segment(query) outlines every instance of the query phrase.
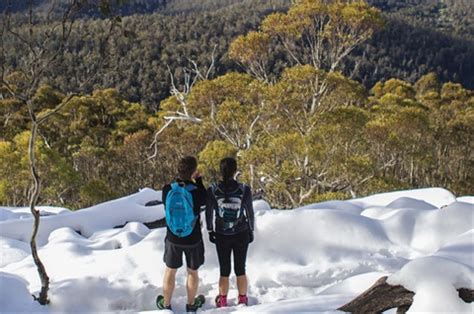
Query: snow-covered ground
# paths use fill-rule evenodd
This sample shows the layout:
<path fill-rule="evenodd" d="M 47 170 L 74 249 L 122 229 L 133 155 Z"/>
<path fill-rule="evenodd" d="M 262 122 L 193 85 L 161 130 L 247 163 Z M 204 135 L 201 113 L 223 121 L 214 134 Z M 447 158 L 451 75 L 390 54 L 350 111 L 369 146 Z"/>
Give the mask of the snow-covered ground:
<path fill-rule="evenodd" d="M 388 275 L 390 283 L 403 285 L 416 293 L 410 311 L 437 312 L 474 312 L 474 306 L 463 302 L 456 294 L 459 287 L 474 289 L 474 205 L 472 196 L 457 198 L 448 191 L 438 188 L 385 193 L 354 200 L 324 202 L 289 211 L 271 210 L 265 202 L 257 201 L 255 242 L 250 245 L 248 264 L 250 307 L 235 307 L 236 298 L 235 281 L 231 280 L 230 307 L 216 311 L 212 301 L 217 293 L 218 264 L 214 246 L 208 240 L 207 234 L 203 229 L 206 251 L 206 263 L 200 270 L 200 291 L 207 299 L 202 312 L 331 312 L 361 293 L 382 276 Z M 133 195 L 74 212 L 62 208 L 42 207 L 42 219 L 38 239 L 41 257 L 51 278 L 50 305 L 43 307 L 32 300 L 31 293 L 40 291 L 40 283 L 29 249 L 32 220 L 27 210 L 19 208 L 0 208 L 0 312 L 52 312 L 124 312 L 135 313 L 155 310 L 155 296 L 162 292 L 164 229 L 148 229 L 144 224 L 164 217 L 162 205 L 145 207 L 146 202 L 162 198 L 160 192 L 145 189 Z M 175 312 L 184 312 L 185 296 L 185 268 L 178 272 L 177 283 L 172 304 Z"/>

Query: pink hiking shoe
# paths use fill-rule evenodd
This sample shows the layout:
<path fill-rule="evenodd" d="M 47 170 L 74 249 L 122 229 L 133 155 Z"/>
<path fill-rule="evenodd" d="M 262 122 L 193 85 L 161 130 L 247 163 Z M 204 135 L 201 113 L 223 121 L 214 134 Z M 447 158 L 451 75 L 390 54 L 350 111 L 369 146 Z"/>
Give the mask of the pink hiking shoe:
<path fill-rule="evenodd" d="M 216 304 L 217 309 L 218 308 L 222 307 L 226 307 L 227 305 L 227 296 L 225 295 L 218 295 L 215 300 Z"/>
<path fill-rule="evenodd" d="M 248 299 L 247 295 L 239 295 L 238 298 L 238 304 L 241 304 L 248 305 Z"/>

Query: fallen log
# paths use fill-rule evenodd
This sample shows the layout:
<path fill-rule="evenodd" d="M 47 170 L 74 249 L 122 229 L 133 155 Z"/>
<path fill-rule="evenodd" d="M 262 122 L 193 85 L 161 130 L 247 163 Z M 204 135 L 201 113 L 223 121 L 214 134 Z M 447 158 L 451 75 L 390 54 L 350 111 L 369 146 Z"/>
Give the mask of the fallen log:
<path fill-rule="evenodd" d="M 457 290 L 460 298 L 465 302 L 468 303 L 474 302 L 474 290 L 465 288 L 461 288 Z"/>
<path fill-rule="evenodd" d="M 166 227 L 166 219 L 164 218 L 151 222 L 145 223 L 143 224 L 148 227 L 150 229 L 161 228 Z"/>
<path fill-rule="evenodd" d="M 388 276 L 384 276 L 379 279 L 367 290 L 350 302 L 338 308 L 338 310 L 358 314 L 370 314 L 379 313 L 393 308 L 397 308 L 397 313 L 406 313 L 413 302 L 413 296 L 416 294 L 400 285 L 395 286 L 389 285 L 386 281 Z M 474 290 L 465 288 L 461 288 L 457 290 L 460 298 L 466 303 L 470 303 L 474 301 Z"/>
<path fill-rule="evenodd" d="M 399 285 L 395 286 L 389 285 L 386 281 L 388 277 L 384 276 L 377 280 L 374 285 L 373 285 L 359 296 L 353 300 L 337 309 L 344 312 L 361 313 L 379 313 L 392 308 L 400 308 L 402 307 L 407 309 L 412 304 L 414 293 Z"/>
<path fill-rule="evenodd" d="M 153 229 L 166 227 L 166 219 L 164 218 L 151 222 L 148 222 L 142 223 L 150 229 Z M 129 222 L 128 220 L 125 224 L 115 226 L 112 228 L 122 228 Z"/>

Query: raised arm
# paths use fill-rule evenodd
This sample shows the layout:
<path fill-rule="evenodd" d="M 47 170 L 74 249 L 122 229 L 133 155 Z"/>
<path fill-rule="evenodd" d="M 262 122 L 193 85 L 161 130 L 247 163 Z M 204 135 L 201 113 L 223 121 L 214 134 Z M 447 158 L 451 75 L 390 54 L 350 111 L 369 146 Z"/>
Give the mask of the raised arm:
<path fill-rule="evenodd" d="M 194 181 L 197 188 L 194 192 L 194 194 L 196 205 L 195 207 L 196 215 L 203 211 L 205 209 L 203 208 L 207 203 L 207 193 L 202 181 L 202 179 L 200 176 L 196 178 L 195 177 Z"/>
<path fill-rule="evenodd" d="M 206 214 L 206 222 L 207 230 L 210 232 L 214 231 L 214 211 L 215 199 L 211 188 L 210 187 L 207 191 L 207 196 L 206 211 L 205 216 Z"/>

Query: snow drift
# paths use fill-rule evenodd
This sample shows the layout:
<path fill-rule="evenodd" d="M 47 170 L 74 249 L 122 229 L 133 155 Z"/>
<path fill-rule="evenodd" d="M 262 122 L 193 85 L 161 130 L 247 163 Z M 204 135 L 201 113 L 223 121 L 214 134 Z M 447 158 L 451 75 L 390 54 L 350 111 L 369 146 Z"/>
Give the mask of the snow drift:
<path fill-rule="evenodd" d="M 388 275 L 390 283 L 401 284 L 417 293 L 411 311 L 442 311 L 471 312 L 474 308 L 457 297 L 455 287 L 473 288 L 474 208 L 471 196 L 457 198 L 448 191 L 438 188 L 385 193 L 348 201 L 332 201 L 309 205 L 292 211 L 273 210 L 263 201 L 257 201 L 255 240 L 250 246 L 247 268 L 249 279 L 250 306 L 246 308 L 235 307 L 235 282 L 231 280 L 230 307 L 219 311 L 224 312 L 240 311 L 291 312 L 305 311 L 322 312 L 333 311 L 362 292 L 381 276 Z M 164 217 L 162 205 L 146 207 L 148 201 L 161 199 L 161 192 L 145 189 L 133 195 L 74 212 L 49 209 L 50 215 L 43 217 L 39 234 L 40 254 L 51 278 L 50 305 L 46 307 L 39 306 L 31 299 L 31 292 L 39 292 L 40 284 L 29 250 L 28 240 L 31 232 L 32 220 L 24 209 L 1 208 L 0 213 L 0 312 L 53 312 L 150 311 L 155 309 L 154 301 L 157 294 L 161 294 L 165 229 L 148 229 L 144 224 Z M 206 263 L 200 270 L 200 291 L 208 300 L 203 311 L 214 311 L 212 301 L 217 292 L 218 264 L 214 246 L 207 240 L 207 233 L 203 231 L 206 250 Z M 185 273 L 183 268 L 178 274 L 172 307 L 181 312 L 186 301 Z"/>

